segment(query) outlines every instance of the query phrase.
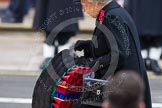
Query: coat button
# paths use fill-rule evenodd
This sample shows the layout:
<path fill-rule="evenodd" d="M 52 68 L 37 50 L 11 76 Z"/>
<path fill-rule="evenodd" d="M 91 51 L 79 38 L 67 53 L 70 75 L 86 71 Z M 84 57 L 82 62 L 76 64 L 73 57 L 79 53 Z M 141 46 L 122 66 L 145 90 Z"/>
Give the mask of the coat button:
<path fill-rule="evenodd" d="M 101 94 L 101 90 L 97 90 L 97 95 L 100 95 Z"/>
<path fill-rule="evenodd" d="M 105 66 L 101 65 L 100 64 L 100 68 L 103 68 Z"/>

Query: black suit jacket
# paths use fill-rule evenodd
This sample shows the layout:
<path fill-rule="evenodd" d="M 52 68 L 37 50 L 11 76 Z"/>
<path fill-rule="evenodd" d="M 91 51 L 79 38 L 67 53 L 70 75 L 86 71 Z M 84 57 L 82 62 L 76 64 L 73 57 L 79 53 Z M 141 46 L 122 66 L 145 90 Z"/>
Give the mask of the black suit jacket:
<path fill-rule="evenodd" d="M 112 1 L 111 3 L 105 6 L 102 10 L 106 11 L 105 12 L 101 22 L 99 19 L 100 15 L 100 13 L 96 21 L 96 27 L 94 33 L 94 35 L 92 41 L 94 45 L 94 54 L 96 59 L 99 60 L 99 70 L 96 75 L 96 78 L 101 78 L 106 74 L 107 70 L 111 67 L 113 69 L 107 72 L 112 72 L 114 69 L 114 73 L 120 70 L 132 70 L 138 72 L 140 75 L 144 80 L 146 86 L 145 95 L 146 108 L 152 108 L 151 103 L 150 89 L 146 71 L 141 54 L 140 44 L 138 34 L 134 23 L 132 19 L 126 11 L 118 5 L 116 1 Z M 90 106 L 80 106 L 83 108 L 87 108 L 86 107 L 90 108 Z M 116 64 L 110 61 L 117 61 L 117 64 Z M 117 56 L 113 58 L 114 54 L 115 55 Z M 91 107 L 95 108 L 96 107 L 92 106 Z M 105 27 L 107 28 L 105 30 L 104 26 Z M 116 65 L 118 66 L 113 66 Z"/>

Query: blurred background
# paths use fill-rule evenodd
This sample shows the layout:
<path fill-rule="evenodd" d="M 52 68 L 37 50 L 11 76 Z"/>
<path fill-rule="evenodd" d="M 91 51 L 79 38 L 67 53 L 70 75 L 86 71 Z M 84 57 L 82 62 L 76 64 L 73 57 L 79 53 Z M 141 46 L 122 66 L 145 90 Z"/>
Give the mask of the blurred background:
<path fill-rule="evenodd" d="M 56 39 L 52 42 L 47 41 L 48 37 L 52 30 L 47 28 L 42 31 L 39 27 L 39 25 L 42 25 L 41 21 L 42 16 L 46 15 L 44 19 L 48 18 L 51 10 L 46 9 L 46 11 L 42 10 L 46 7 L 41 7 L 41 3 L 36 0 L 0 0 L 0 108 L 31 108 L 32 97 L 32 93 L 34 88 L 35 83 L 45 63 L 57 53 L 63 49 L 71 47 L 77 40 L 82 39 L 91 39 L 95 25 L 95 21 L 96 20 L 81 12 L 78 15 L 73 17 L 83 17 L 77 21 L 77 27 L 78 27 L 75 31 L 67 30 L 61 32 L 63 33 L 58 35 L 62 38 Z M 162 63 L 159 56 L 154 59 L 145 56 L 145 62 L 148 69 L 148 73 L 151 89 L 152 96 L 153 108 L 162 108 L 162 77 L 161 73 Z M 155 56 L 156 51 L 161 51 L 160 53 L 161 55 L 162 50 L 153 50 L 153 56 Z M 122 6 L 124 2 L 121 0 L 117 0 Z M 129 3 L 125 2 L 127 3 L 127 8 L 130 12 Z M 65 32 L 68 37 L 69 38 L 65 39 L 64 34 Z M 144 52 L 148 53 L 148 47 Z M 46 13 L 40 16 L 43 12 Z M 41 0 L 45 2 L 47 0 Z M 161 40 L 159 38 L 155 40 Z"/>

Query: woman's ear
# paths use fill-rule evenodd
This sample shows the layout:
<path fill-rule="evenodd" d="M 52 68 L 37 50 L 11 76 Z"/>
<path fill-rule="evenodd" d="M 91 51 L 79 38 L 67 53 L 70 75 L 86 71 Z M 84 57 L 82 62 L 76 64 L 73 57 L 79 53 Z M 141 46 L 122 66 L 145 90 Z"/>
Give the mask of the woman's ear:
<path fill-rule="evenodd" d="M 82 6 L 82 11 L 85 12 L 85 6 Z"/>

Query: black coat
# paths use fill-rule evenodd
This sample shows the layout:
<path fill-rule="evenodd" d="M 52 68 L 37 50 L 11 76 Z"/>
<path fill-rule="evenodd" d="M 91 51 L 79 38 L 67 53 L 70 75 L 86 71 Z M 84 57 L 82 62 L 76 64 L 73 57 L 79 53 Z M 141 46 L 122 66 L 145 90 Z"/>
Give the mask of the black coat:
<path fill-rule="evenodd" d="M 127 0 L 126 7 L 127 10 L 133 18 L 134 21 L 137 27 L 139 34 L 140 35 L 142 36 L 143 35 L 159 36 L 160 34 L 162 37 L 162 29 L 161 31 L 162 25 L 162 11 L 161 13 L 162 8 L 161 3 L 162 5 L 162 0 Z"/>
<path fill-rule="evenodd" d="M 57 30 L 52 32 L 60 32 L 59 30 L 64 29 L 64 32 L 72 32 L 76 33 L 78 29 L 78 26 L 77 21 L 81 18 L 79 17 L 83 17 L 82 8 L 80 3 L 79 3 L 75 0 L 65 0 L 61 1 L 57 0 L 37 0 L 36 7 L 36 12 L 34 22 L 34 28 L 39 29 L 41 31 L 45 31 L 50 33 L 54 29 L 60 24 L 69 19 L 75 18 L 79 18 L 73 22 L 69 22 L 69 24 L 73 24 L 69 26 L 70 25 L 63 27 L 65 26 L 61 26 L 61 29 Z M 65 25 L 64 23 L 63 25 Z"/>
<path fill-rule="evenodd" d="M 146 108 L 152 108 L 151 106 L 151 102 L 150 89 L 146 71 L 141 54 L 140 44 L 138 34 L 134 23 L 132 19 L 126 11 L 117 4 L 117 2 L 113 1 L 102 9 L 105 11 L 103 21 L 99 21 L 99 18 L 97 18 L 96 28 L 94 32 L 94 35 L 92 40 L 95 48 L 94 49 L 95 56 L 99 61 L 99 70 L 96 74 L 96 78 L 102 78 L 106 73 L 107 71 L 111 66 L 111 70 L 107 72 L 115 71 L 113 72 L 116 72 L 122 70 L 132 70 L 138 72 L 140 75 L 144 80 L 146 86 L 145 95 Z M 90 106 L 82 106 L 82 108 L 90 108 Z M 107 31 L 108 29 L 112 32 L 112 36 L 111 33 Z M 102 26 L 104 25 L 107 29 L 107 30 Z M 116 65 L 114 61 L 118 61 Z M 109 38 L 106 37 L 107 34 Z M 115 58 L 112 57 L 115 56 Z M 118 60 L 119 57 L 119 61 Z"/>

